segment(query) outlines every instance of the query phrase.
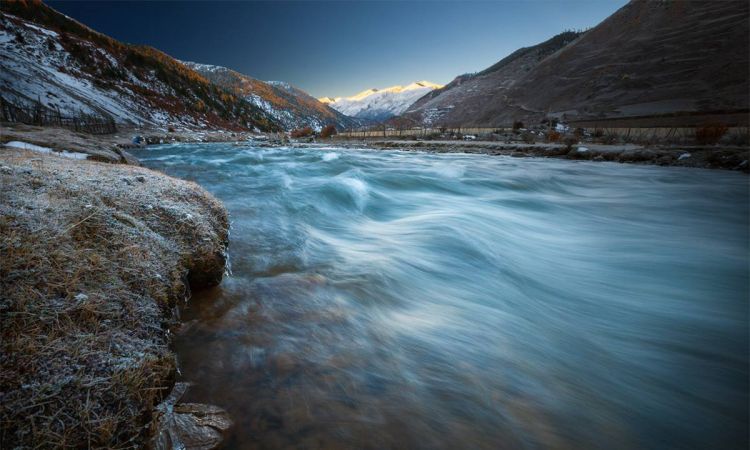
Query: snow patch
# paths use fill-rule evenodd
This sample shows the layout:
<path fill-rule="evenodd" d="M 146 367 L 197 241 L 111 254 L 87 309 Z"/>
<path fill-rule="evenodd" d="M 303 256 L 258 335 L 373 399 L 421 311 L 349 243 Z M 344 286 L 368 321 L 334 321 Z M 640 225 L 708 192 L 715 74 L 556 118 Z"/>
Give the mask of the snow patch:
<path fill-rule="evenodd" d="M 84 153 L 64 151 L 58 151 L 45 147 L 19 141 L 11 141 L 4 144 L 5 146 L 13 148 L 18 148 L 35 152 L 40 153 L 66 157 L 67 158 L 83 160 L 88 158 L 88 155 Z"/>

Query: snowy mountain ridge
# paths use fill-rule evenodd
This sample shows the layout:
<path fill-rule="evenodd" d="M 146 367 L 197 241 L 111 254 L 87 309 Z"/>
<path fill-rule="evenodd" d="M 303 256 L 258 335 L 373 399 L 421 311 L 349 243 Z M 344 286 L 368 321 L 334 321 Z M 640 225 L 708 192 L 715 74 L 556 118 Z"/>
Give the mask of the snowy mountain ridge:
<path fill-rule="evenodd" d="M 254 105 L 210 84 L 207 80 L 167 55 L 150 47 L 124 44 L 95 31 L 39 2 L 3 2 L 0 7 L 0 91 L 4 100 L 21 107 L 39 107 L 58 112 L 63 116 L 77 116 L 84 114 L 111 118 L 117 123 L 161 127 L 170 127 L 274 130 L 280 128 L 270 116 Z"/>
<path fill-rule="evenodd" d="M 326 104 L 346 115 L 371 120 L 384 120 L 402 113 L 417 100 L 429 92 L 443 87 L 441 85 L 427 81 L 417 81 L 405 86 L 397 85 L 380 89 L 370 88 L 349 97 L 324 97 L 317 99 L 322 103 Z"/>

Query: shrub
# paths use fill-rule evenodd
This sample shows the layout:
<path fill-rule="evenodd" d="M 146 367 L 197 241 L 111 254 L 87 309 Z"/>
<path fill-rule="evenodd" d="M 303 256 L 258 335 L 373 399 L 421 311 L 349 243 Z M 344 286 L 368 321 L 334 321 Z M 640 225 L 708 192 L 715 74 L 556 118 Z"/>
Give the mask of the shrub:
<path fill-rule="evenodd" d="M 551 130 L 547 132 L 546 137 L 547 142 L 555 143 L 560 141 L 562 137 L 561 133 L 558 132 L 554 130 Z"/>
<path fill-rule="evenodd" d="M 521 136 L 521 137 L 524 142 L 525 143 L 530 144 L 534 144 L 536 141 L 536 137 L 533 133 L 529 132 L 524 132 Z"/>
<path fill-rule="evenodd" d="M 578 138 L 574 136 L 566 136 L 563 142 L 568 150 L 571 150 L 573 146 L 579 142 Z"/>
<path fill-rule="evenodd" d="M 513 124 L 513 131 L 518 130 L 522 128 L 524 128 L 524 123 L 521 121 L 514 121 Z"/>
<path fill-rule="evenodd" d="M 320 133 L 320 137 L 323 138 L 328 138 L 332 136 L 337 134 L 337 131 L 334 125 L 330 124 L 325 127 L 324 127 Z"/>
<path fill-rule="evenodd" d="M 308 126 L 301 129 L 297 129 L 293 130 L 290 134 L 292 138 L 299 138 L 311 136 L 315 133 L 314 132 L 311 127 Z"/>
<path fill-rule="evenodd" d="M 740 129 L 728 134 L 724 140 L 725 143 L 729 145 L 740 146 L 748 146 L 750 143 L 750 134 L 747 129 Z"/>
<path fill-rule="evenodd" d="M 169 126 L 168 128 L 168 132 L 173 133 L 176 131 L 174 127 L 173 126 Z M 235 133 L 231 134 L 234 135 L 234 134 Z"/>
<path fill-rule="evenodd" d="M 698 144 L 703 145 L 712 145 L 718 143 L 722 136 L 727 133 L 728 127 L 724 125 L 716 124 L 712 124 L 696 129 L 695 134 L 695 139 Z"/>

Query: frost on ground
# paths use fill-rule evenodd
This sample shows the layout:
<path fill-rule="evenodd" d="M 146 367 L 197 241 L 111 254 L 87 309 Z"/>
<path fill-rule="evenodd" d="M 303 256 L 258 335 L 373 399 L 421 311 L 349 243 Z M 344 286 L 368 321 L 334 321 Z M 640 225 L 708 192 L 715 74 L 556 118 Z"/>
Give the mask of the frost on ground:
<path fill-rule="evenodd" d="M 229 219 L 221 204 L 194 183 L 177 180 L 141 167 L 68 159 L 24 149 L 0 149 L 0 448 L 31 447 L 140 447 L 145 441 L 153 406 L 169 392 L 176 362 L 169 349 L 167 327 L 173 322 L 175 304 L 185 299 L 190 287 L 216 285 L 222 277 Z"/>
<path fill-rule="evenodd" d="M 73 159 L 87 159 L 88 155 L 84 153 L 74 152 L 65 151 L 65 150 L 57 152 L 47 147 L 44 147 L 19 141 L 11 141 L 4 144 L 7 147 L 15 148 L 19 148 L 39 153 L 52 154 L 57 156 L 61 156 Z"/>

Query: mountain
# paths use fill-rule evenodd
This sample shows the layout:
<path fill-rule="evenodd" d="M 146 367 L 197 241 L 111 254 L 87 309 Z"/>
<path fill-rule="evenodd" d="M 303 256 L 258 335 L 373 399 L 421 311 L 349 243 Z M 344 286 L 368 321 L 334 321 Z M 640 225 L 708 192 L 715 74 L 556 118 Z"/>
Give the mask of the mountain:
<path fill-rule="evenodd" d="M 258 80 L 225 67 L 188 62 L 182 62 L 189 68 L 199 73 L 213 83 L 232 92 L 236 95 L 245 99 L 263 110 L 288 130 L 309 126 L 318 130 L 329 124 L 333 124 L 339 129 L 349 128 L 360 124 L 357 120 L 346 116 L 320 102 L 305 92 L 285 82 L 275 81 L 266 82 Z"/>
<path fill-rule="evenodd" d="M 519 49 L 480 73 L 460 75 L 442 88 L 431 91 L 408 107 L 404 116 L 427 125 L 462 125 L 486 122 L 490 118 L 485 118 L 487 111 L 494 111 L 497 105 L 497 99 L 502 97 L 515 82 L 530 72 L 546 58 L 579 38 L 580 32 L 566 31 L 538 45 Z"/>
<path fill-rule="evenodd" d="M 640 117 L 725 115 L 748 112 L 748 69 L 748 2 L 731 0 L 711 2 L 633 0 L 597 26 L 581 35 L 564 33 L 540 45 L 519 50 L 486 70 L 475 75 L 459 77 L 444 88 L 430 93 L 409 107 L 403 117 L 419 123 L 452 126 L 457 125 L 494 126 L 507 125 L 518 119 L 531 124 L 550 116 L 569 121 L 593 119 L 616 119 Z"/>
<path fill-rule="evenodd" d="M 3 1 L 0 5 L 0 94 L 7 101 L 20 105 L 32 106 L 39 102 L 45 107 L 67 115 L 89 114 L 111 116 L 116 122 L 164 127 L 175 126 L 210 128 L 276 130 L 281 126 L 260 108 L 228 91 L 220 88 L 169 56 L 151 47 L 124 44 L 89 28 L 36 0 L 21 1 Z"/>
<path fill-rule="evenodd" d="M 405 86 L 394 86 L 382 89 L 368 89 L 350 97 L 336 98 L 324 97 L 319 100 L 346 115 L 371 120 L 381 121 L 400 114 L 404 112 L 408 106 L 427 93 L 443 86 L 427 81 L 418 81 Z"/>

